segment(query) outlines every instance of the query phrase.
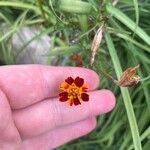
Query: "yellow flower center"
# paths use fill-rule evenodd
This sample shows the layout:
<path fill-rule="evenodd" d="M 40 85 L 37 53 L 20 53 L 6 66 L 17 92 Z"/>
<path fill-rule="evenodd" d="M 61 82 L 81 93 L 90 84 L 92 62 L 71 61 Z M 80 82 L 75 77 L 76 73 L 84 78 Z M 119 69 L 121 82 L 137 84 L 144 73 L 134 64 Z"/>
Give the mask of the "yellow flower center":
<path fill-rule="evenodd" d="M 78 87 L 74 84 L 73 84 L 69 86 L 68 91 L 68 96 L 74 98 L 78 97 L 80 95 L 81 91 L 79 87 Z"/>

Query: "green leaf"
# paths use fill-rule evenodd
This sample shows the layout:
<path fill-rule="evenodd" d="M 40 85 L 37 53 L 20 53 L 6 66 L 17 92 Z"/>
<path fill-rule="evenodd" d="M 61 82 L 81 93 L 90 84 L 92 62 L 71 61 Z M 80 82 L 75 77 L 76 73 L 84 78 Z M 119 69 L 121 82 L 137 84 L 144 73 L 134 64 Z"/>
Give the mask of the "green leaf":
<path fill-rule="evenodd" d="M 86 14 L 91 12 L 92 6 L 91 4 L 83 1 L 77 0 L 71 1 L 73 0 L 59 0 L 59 5 L 60 9 L 66 12 L 75 13 L 82 14 Z"/>

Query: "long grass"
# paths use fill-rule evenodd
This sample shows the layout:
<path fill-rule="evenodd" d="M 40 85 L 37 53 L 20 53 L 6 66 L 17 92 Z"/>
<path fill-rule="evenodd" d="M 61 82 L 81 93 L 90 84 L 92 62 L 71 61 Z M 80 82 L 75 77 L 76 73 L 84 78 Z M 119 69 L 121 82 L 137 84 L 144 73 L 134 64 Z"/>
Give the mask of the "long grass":
<path fill-rule="evenodd" d="M 50 36 L 52 46 L 48 54 L 48 64 L 51 65 L 53 59 L 59 60 L 54 65 L 68 65 L 75 66 L 76 63 L 70 59 L 70 56 L 75 53 L 79 53 L 81 55 L 83 67 L 89 68 L 95 70 L 101 77 L 101 84 L 99 89 L 106 88 L 112 90 L 116 96 L 117 104 L 114 110 L 108 114 L 97 117 L 97 126 L 95 130 L 88 135 L 59 147 L 59 150 L 82 149 L 87 150 L 93 149 L 112 150 L 142 150 L 150 150 L 150 77 L 150 14 L 150 0 L 145 0 L 141 1 L 135 0 L 119 0 L 114 6 L 111 0 L 59 0 L 58 1 L 52 0 L 47 1 L 35 0 L 16 0 L 12 1 L 8 0 L 0 0 L 0 61 L 6 64 L 15 64 L 16 57 L 33 41 L 44 35 Z M 135 66 L 137 64 L 141 64 L 137 74 L 143 79 L 139 84 L 131 88 L 120 88 L 115 85 L 105 76 L 104 72 L 111 74 L 115 79 L 119 78 L 124 69 Z M 18 55 L 14 55 L 12 50 L 11 39 L 13 34 L 17 32 L 17 30 L 24 26 L 38 26 L 41 32 L 30 40 L 24 46 L 20 48 Z M 91 53 L 90 48 L 94 35 L 106 16 L 109 18 L 104 29 L 104 36 L 96 55 L 94 64 L 91 67 L 90 63 Z"/>

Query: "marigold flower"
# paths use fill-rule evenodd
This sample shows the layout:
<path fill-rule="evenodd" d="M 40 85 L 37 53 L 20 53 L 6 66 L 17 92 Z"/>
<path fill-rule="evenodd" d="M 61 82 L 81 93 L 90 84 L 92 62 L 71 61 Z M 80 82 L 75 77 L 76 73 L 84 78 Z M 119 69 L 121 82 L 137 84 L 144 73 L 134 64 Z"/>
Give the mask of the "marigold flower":
<path fill-rule="evenodd" d="M 65 81 L 61 83 L 59 88 L 62 90 L 63 90 L 63 92 L 59 94 L 59 101 L 63 102 L 67 102 L 68 104 L 68 105 L 72 106 L 74 103 L 74 105 L 78 105 L 81 104 L 81 101 L 89 101 L 89 95 L 87 93 L 88 85 L 84 84 L 84 79 L 79 77 L 76 77 L 74 80 L 72 77 L 68 77 Z"/>

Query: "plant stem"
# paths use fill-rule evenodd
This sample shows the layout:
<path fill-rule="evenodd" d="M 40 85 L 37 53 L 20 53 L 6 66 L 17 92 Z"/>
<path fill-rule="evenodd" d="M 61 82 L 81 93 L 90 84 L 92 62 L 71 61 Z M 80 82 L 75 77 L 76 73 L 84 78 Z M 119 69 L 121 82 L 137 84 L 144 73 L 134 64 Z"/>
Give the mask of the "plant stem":
<path fill-rule="evenodd" d="M 128 89 L 126 88 L 120 88 L 121 90 L 122 95 L 124 102 L 125 107 L 126 109 L 127 115 L 129 122 L 129 123 L 131 130 L 134 146 L 135 150 L 142 150 L 142 149 L 139 133 L 137 123 L 134 112 L 133 107 L 131 101 L 131 100 Z M 110 36 L 109 33 L 106 33 L 105 36 L 106 42 L 112 59 L 115 69 L 116 74 L 118 78 L 118 80 L 122 72 L 122 70 L 120 62 L 115 49 L 114 45 Z"/>

